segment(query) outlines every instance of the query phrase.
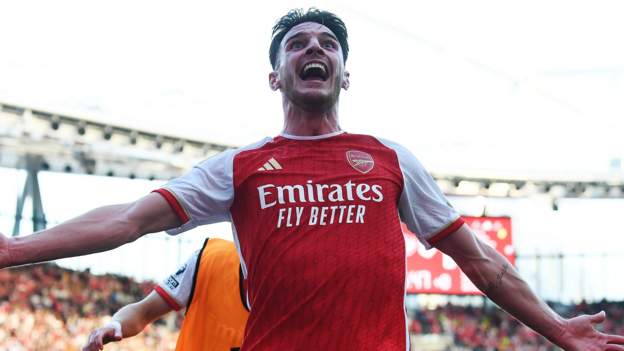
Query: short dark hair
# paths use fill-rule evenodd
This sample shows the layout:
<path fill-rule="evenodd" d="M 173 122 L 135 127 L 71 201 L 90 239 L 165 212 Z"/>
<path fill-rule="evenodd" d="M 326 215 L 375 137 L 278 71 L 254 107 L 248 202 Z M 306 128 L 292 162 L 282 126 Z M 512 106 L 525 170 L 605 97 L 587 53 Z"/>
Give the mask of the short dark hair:
<path fill-rule="evenodd" d="M 332 31 L 338 40 L 342 49 L 344 62 L 346 63 L 349 50 L 348 43 L 348 36 L 345 23 L 337 16 L 331 12 L 320 10 L 315 8 L 311 8 L 306 12 L 302 9 L 295 9 L 291 10 L 277 21 L 273 28 L 272 35 L 272 39 L 269 52 L 269 57 L 272 68 L 275 68 L 277 57 L 281 42 L 288 31 L 297 25 L 306 22 L 314 22 L 325 26 Z"/>

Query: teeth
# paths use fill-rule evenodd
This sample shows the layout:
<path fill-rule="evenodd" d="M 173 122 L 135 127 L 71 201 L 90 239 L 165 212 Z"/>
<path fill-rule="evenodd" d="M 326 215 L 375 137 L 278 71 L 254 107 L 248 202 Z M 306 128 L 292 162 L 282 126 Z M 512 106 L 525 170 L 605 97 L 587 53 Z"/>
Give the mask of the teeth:
<path fill-rule="evenodd" d="M 308 63 L 304 68 L 304 72 L 310 69 L 314 68 L 318 68 L 322 70 L 325 75 L 326 71 L 326 70 L 324 65 L 317 63 Z"/>

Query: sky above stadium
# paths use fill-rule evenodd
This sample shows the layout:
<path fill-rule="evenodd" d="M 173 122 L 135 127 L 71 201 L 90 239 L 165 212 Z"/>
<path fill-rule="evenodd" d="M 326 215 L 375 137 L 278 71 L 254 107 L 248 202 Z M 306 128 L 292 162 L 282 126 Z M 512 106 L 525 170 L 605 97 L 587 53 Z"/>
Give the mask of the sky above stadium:
<path fill-rule="evenodd" d="M 315 6 L 337 12 L 349 26 L 351 51 L 347 68 L 351 73 L 351 89 L 341 96 L 341 125 L 346 131 L 379 135 L 406 144 L 432 171 L 445 173 L 601 177 L 610 172 L 622 175 L 621 170 L 610 170 L 611 159 L 624 157 L 624 141 L 619 135 L 624 128 L 624 47 L 622 43 L 624 3 L 617 1 L 410 1 L 330 1 L 209 2 L 109 1 L 25 1 L 0 3 L 0 101 L 78 115 L 95 120 L 198 139 L 242 145 L 281 131 L 282 117 L 280 95 L 268 89 L 268 47 L 272 23 L 290 8 Z"/>
<path fill-rule="evenodd" d="M 470 175 L 545 176 L 583 179 L 608 175 L 622 179 L 622 169 L 610 169 L 611 159 L 624 157 L 624 55 L 622 1 L 396 1 L 271 1 L 205 2 L 26 0 L 0 3 L 0 101 L 48 110 L 154 132 L 242 146 L 282 130 L 281 96 L 268 88 L 270 30 L 276 19 L 291 8 L 315 6 L 335 12 L 346 21 L 350 34 L 350 53 L 347 68 L 351 73 L 351 88 L 341 96 L 341 126 L 351 133 L 372 133 L 406 144 L 433 172 Z M 490 200 L 490 214 L 513 216 L 518 251 L 525 254 L 585 253 L 604 254 L 619 249 L 624 239 L 614 233 L 621 207 L 620 200 L 562 200 L 559 212 L 551 211 L 549 199 Z M 158 186 L 158 182 L 44 173 L 41 178 L 44 203 L 51 225 L 100 205 L 134 200 Z M 200 244 L 204 235 L 229 237 L 229 225 L 198 229 L 199 233 L 170 238 L 162 234 L 116 250 L 118 256 L 92 255 L 63 262 L 69 266 L 121 271 L 140 277 L 161 278 Z M 0 170 L 0 232 L 11 233 L 16 195 L 23 179 L 14 170 Z M 595 295 L 622 296 L 622 286 L 601 286 L 620 264 L 606 264 L 606 256 L 598 275 L 588 268 L 585 278 L 571 277 L 570 282 L 586 280 L 585 287 L 596 287 Z M 453 204 L 463 213 L 477 215 L 483 208 L 478 199 L 453 199 Z M 554 284 L 541 292 L 555 298 L 564 290 L 570 299 L 585 294 Z"/>

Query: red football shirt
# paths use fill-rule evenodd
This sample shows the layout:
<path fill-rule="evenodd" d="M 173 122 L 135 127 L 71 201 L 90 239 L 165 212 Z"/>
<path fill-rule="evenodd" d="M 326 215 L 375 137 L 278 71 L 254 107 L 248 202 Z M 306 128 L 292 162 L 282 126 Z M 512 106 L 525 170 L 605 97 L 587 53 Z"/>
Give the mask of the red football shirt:
<path fill-rule="evenodd" d="M 168 233 L 176 234 L 202 224 L 230 220 L 248 284 L 248 298 L 251 309 L 242 350 L 408 350 L 409 342 L 404 305 L 405 291 L 405 246 L 400 224 L 402 219 L 427 247 L 458 229 L 463 221 L 449 205 L 433 180 L 411 153 L 399 145 L 370 136 L 339 132 L 315 137 L 280 135 L 237 150 L 230 150 L 204 161 L 183 177 L 173 180 L 157 191 L 167 199 L 184 224 Z"/>

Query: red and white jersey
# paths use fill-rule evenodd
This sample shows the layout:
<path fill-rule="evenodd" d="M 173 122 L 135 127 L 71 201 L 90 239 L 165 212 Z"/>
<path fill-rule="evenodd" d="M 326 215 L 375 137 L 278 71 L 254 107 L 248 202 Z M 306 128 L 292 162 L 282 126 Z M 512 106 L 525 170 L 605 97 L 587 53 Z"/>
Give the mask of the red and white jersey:
<path fill-rule="evenodd" d="M 408 350 L 409 342 L 404 304 L 406 267 L 405 247 L 400 220 L 404 221 L 427 247 L 458 229 L 463 223 L 457 212 L 450 206 L 434 181 L 412 154 L 398 144 L 370 136 L 339 132 L 315 137 L 277 136 L 240 149 L 226 151 L 199 164 L 186 175 L 170 182 L 157 191 L 165 197 L 184 224 L 167 232 L 176 234 L 200 225 L 222 221 L 231 221 L 248 287 L 248 298 L 251 309 L 242 350 Z"/>

